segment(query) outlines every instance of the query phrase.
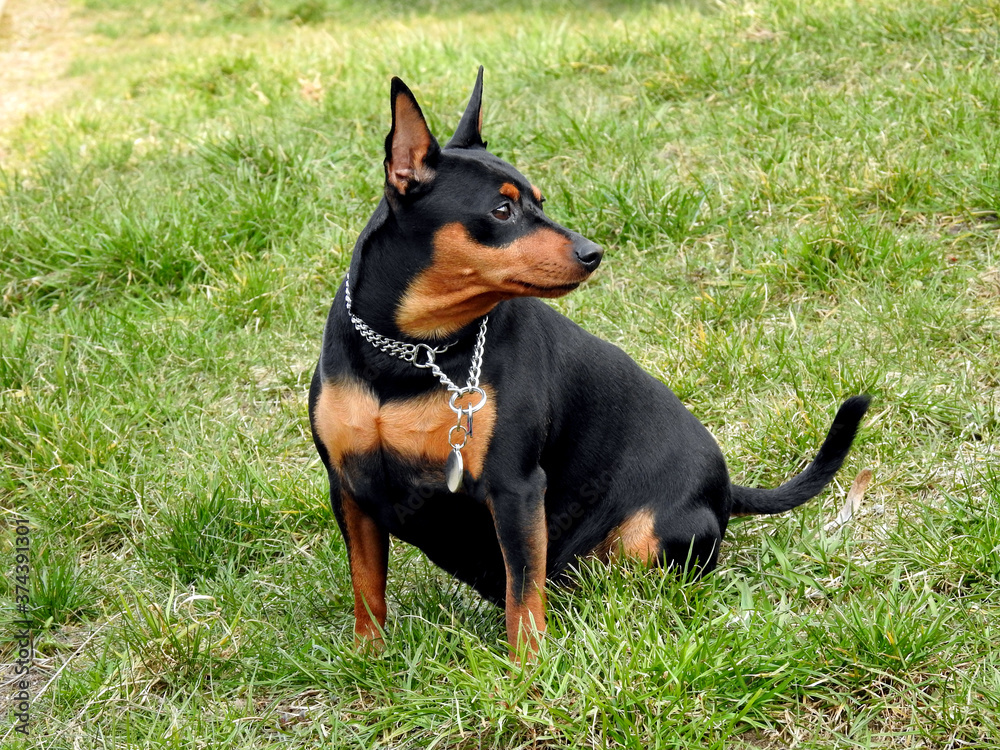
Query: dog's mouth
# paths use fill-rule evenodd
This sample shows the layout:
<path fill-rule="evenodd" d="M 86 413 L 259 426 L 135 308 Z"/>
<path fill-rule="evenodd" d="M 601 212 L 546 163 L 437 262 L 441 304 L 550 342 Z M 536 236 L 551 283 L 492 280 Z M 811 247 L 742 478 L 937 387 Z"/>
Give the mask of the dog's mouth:
<path fill-rule="evenodd" d="M 522 289 L 527 293 L 534 296 L 547 297 L 552 297 L 564 295 L 576 289 L 582 284 L 582 280 L 565 284 L 549 285 L 541 285 L 523 281 L 516 279 L 509 279 L 509 283 Z"/>

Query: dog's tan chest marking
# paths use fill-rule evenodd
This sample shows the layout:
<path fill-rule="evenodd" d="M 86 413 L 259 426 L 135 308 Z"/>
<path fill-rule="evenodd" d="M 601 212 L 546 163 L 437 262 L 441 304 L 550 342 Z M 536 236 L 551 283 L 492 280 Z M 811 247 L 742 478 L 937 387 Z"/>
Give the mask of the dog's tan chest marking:
<path fill-rule="evenodd" d="M 315 410 L 316 432 L 327 451 L 334 466 L 340 469 L 345 456 L 365 454 L 384 450 L 411 461 L 439 464 L 442 469 L 451 449 L 447 433 L 456 423 L 456 414 L 448 407 L 449 395 L 441 388 L 414 398 L 380 404 L 373 391 L 364 383 L 351 379 L 324 383 Z M 488 397 L 486 404 L 474 417 L 474 432 L 462 452 L 466 468 L 473 477 L 480 477 L 496 419 L 495 394 L 490 385 L 483 385 Z"/>
<path fill-rule="evenodd" d="M 432 265 L 416 277 L 408 287 L 397 309 L 396 321 L 400 331 L 417 338 L 445 338 L 491 310 L 501 301 L 518 296 L 559 296 L 567 291 L 562 285 L 579 283 L 586 277 L 572 257 L 572 244 L 568 238 L 550 228 L 541 228 L 503 247 L 488 247 L 476 242 L 462 224 L 456 222 L 444 226 L 435 234 Z M 559 288 L 551 294 L 546 293 L 547 288 Z"/>

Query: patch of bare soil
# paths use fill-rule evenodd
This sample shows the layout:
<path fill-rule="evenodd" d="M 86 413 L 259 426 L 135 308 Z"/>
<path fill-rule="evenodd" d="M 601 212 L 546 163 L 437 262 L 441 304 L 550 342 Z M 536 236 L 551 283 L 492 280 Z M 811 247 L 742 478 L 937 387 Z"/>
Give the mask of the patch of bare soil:
<path fill-rule="evenodd" d="M 43 110 L 73 90 L 79 83 L 64 76 L 78 44 L 83 38 L 80 28 L 72 19 L 68 0 L 0 0 L 0 160 L 4 155 L 2 134 L 19 123 L 26 115 Z"/>

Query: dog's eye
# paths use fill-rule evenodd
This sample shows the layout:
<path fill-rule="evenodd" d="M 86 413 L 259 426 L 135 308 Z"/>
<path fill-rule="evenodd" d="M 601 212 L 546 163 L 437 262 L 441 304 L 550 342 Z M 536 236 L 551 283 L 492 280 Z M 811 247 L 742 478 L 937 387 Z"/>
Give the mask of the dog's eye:
<path fill-rule="evenodd" d="M 501 221 L 507 221 L 511 216 L 511 209 L 510 204 L 505 203 L 493 209 L 491 213 L 493 217 Z"/>

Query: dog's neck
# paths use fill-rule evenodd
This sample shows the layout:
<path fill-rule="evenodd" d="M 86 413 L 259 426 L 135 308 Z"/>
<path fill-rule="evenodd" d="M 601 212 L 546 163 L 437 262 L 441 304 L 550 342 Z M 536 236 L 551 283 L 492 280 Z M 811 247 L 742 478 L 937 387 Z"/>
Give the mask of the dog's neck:
<path fill-rule="evenodd" d="M 365 340 L 360 350 L 366 380 L 377 386 L 378 381 L 391 389 L 410 387 L 426 388 L 426 384 L 415 386 L 419 381 L 428 381 L 429 374 L 453 391 L 457 388 L 473 388 L 478 385 L 489 318 L 485 316 L 475 321 L 475 332 L 471 324 L 447 341 L 424 341 L 410 337 L 402 338 L 396 329 L 391 336 L 383 332 L 394 328 L 393 324 L 383 321 L 381 330 L 370 324 L 355 311 L 353 301 L 358 291 L 350 272 L 345 280 L 343 311 L 348 315 L 355 334 Z M 466 379 L 456 387 L 456 382 L 448 379 L 466 374 Z M 382 320 L 375 314 L 375 320 Z"/>
<path fill-rule="evenodd" d="M 421 335 L 401 328 L 398 317 L 400 306 L 414 279 L 422 269 L 419 253 L 408 253 L 399 246 L 406 234 L 399 230 L 385 200 L 383 200 L 360 236 L 353 252 L 350 267 L 350 292 L 353 313 L 379 334 L 388 338 L 408 343 L 420 343 L 435 346 L 474 338 L 484 316 L 490 312 L 494 303 L 463 317 L 444 306 L 440 312 L 441 320 L 453 321 L 459 319 L 460 325 L 444 325 L 439 335 Z"/>

